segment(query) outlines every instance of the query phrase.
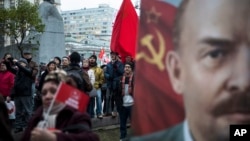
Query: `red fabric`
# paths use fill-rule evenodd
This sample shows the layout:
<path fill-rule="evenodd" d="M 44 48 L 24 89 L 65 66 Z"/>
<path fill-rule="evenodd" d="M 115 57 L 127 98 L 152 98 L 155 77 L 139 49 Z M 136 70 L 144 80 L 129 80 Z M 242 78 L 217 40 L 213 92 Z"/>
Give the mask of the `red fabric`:
<path fill-rule="evenodd" d="M 85 112 L 86 111 L 89 100 L 89 96 L 76 88 L 73 87 L 64 83 L 61 83 L 59 87 L 59 89 L 57 93 L 56 100 L 64 103 L 76 109 L 81 112 Z"/>
<path fill-rule="evenodd" d="M 180 122 L 184 119 L 184 110 L 182 101 L 182 97 L 174 92 L 170 83 L 166 68 L 165 62 L 166 52 L 173 48 L 172 40 L 171 36 L 172 32 L 174 17 L 176 12 L 176 8 L 163 1 L 149 0 L 142 0 L 140 22 L 140 30 L 138 41 L 138 46 L 136 60 L 135 84 L 136 84 L 134 96 L 135 100 L 135 103 L 132 116 L 132 127 L 135 135 L 143 135 L 162 130 L 174 125 Z M 156 58 L 159 57 L 161 58 L 155 62 L 151 61 Z"/>
<path fill-rule="evenodd" d="M 104 49 L 101 49 L 99 55 L 98 54 L 99 59 L 102 59 L 104 55 L 105 52 Z"/>
<path fill-rule="evenodd" d="M 123 0 L 123 2 L 117 14 L 112 33 L 111 44 L 111 51 L 118 52 L 120 56 L 121 54 L 122 60 L 126 59 L 124 58 L 129 55 L 130 56 L 135 57 L 136 47 L 137 36 L 138 22 L 138 17 L 134 7 L 130 0 Z"/>
<path fill-rule="evenodd" d="M 9 96 L 12 88 L 14 84 L 14 76 L 11 72 L 7 71 L 2 72 L 1 70 L 0 75 L 0 94 L 2 94 L 4 96 Z"/>

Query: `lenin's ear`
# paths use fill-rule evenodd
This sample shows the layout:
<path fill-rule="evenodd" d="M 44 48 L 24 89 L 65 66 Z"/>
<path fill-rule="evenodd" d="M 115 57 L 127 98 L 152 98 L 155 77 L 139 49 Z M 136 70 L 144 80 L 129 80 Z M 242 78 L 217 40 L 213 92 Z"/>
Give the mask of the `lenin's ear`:
<path fill-rule="evenodd" d="M 182 88 L 183 90 L 181 78 L 182 74 L 181 76 L 182 71 L 181 68 L 181 64 L 179 56 L 175 51 L 169 51 L 167 54 L 166 58 L 166 62 L 167 70 L 172 86 L 176 93 L 181 94 L 182 94 Z"/>

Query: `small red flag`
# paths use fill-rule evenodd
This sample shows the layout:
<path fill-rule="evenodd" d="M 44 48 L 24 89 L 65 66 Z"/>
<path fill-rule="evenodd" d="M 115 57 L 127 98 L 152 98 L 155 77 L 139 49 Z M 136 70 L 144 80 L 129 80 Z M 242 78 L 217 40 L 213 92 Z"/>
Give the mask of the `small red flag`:
<path fill-rule="evenodd" d="M 87 108 L 87 106 L 89 102 L 89 96 L 83 92 L 65 83 L 61 83 L 59 86 L 55 100 L 65 103 L 65 104 L 74 108 L 81 112 L 85 112 Z"/>
<path fill-rule="evenodd" d="M 99 59 L 102 59 L 105 52 L 103 48 L 100 50 L 99 56 L 98 54 Z"/>
<path fill-rule="evenodd" d="M 123 2 L 117 14 L 112 33 L 111 44 L 111 51 L 118 52 L 121 56 L 122 60 L 125 60 L 125 57 L 128 56 L 132 56 L 133 58 L 135 57 L 137 36 L 138 24 L 138 17 L 134 7 L 130 0 L 123 0 Z"/>

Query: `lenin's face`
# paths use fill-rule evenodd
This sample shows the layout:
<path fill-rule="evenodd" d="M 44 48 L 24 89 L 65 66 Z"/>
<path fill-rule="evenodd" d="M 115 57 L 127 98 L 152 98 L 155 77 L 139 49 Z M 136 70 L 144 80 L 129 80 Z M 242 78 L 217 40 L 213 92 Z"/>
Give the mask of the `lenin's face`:
<path fill-rule="evenodd" d="M 184 17 L 179 44 L 179 50 L 169 52 L 167 56 L 167 66 L 172 85 L 176 92 L 183 94 L 187 120 L 192 134 L 196 141 L 229 141 L 229 124 L 250 124 L 250 1 L 248 0 L 191 0 L 188 5 Z"/>

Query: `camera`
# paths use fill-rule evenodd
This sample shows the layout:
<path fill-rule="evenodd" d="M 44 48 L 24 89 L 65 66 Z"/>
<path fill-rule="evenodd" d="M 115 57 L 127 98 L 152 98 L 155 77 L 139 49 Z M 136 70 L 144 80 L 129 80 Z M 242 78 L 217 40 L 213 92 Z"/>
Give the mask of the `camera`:
<path fill-rule="evenodd" d="M 12 57 L 8 58 L 7 59 L 7 60 L 12 61 L 13 61 L 14 58 Z"/>

